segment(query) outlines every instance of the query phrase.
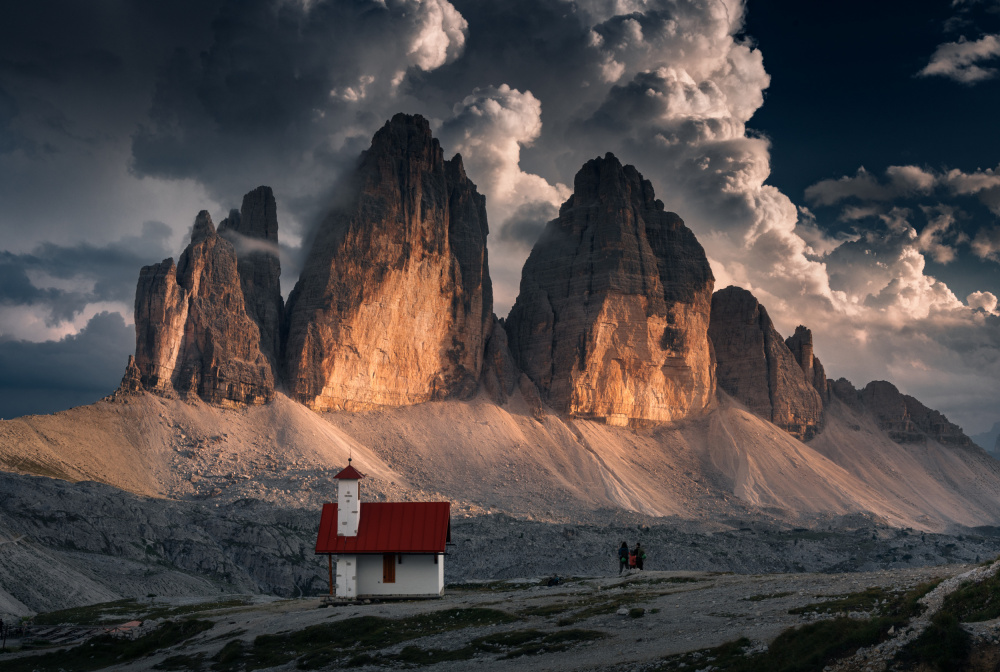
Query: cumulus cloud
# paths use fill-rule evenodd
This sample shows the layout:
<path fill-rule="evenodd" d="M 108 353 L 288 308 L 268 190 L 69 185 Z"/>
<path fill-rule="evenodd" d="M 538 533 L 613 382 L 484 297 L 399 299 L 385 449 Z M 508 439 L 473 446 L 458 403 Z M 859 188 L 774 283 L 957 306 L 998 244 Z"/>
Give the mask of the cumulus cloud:
<path fill-rule="evenodd" d="M 1000 56 L 1000 36 L 988 34 L 975 41 L 969 41 L 962 37 L 956 42 L 943 43 L 937 47 L 928 64 L 918 74 L 922 76 L 942 76 L 964 84 L 970 85 L 994 78 L 997 74 L 997 68 L 981 66 L 981 62 L 990 61 Z"/>
<path fill-rule="evenodd" d="M 886 201 L 917 193 L 926 193 L 932 190 L 939 180 L 933 173 L 916 166 L 891 166 L 886 169 L 886 181 L 880 181 L 862 166 L 854 176 L 844 176 L 838 179 L 823 180 L 805 189 L 805 196 L 808 201 L 817 205 L 831 205 L 846 199 L 856 199 L 862 201 Z"/>
<path fill-rule="evenodd" d="M 487 197 L 490 205 L 490 216 L 503 224 L 522 206 L 540 204 L 557 207 L 572 193 L 563 183 L 551 184 L 540 176 L 522 171 L 520 165 L 521 147 L 530 145 L 539 137 L 542 127 L 540 101 L 529 91 L 522 92 L 504 85 L 478 89 L 455 105 L 452 116 L 446 120 L 440 130 L 441 139 L 451 150 L 462 154 L 468 173 Z"/>
<path fill-rule="evenodd" d="M 916 241 L 916 248 L 921 252 L 930 254 L 935 262 L 942 264 L 946 264 L 954 261 L 958 253 L 955 247 L 946 243 L 946 239 L 950 237 L 959 242 L 964 242 L 964 238 L 960 236 L 949 236 L 952 226 L 956 220 L 956 212 L 954 208 L 940 205 L 936 208 L 922 208 L 929 222 L 918 235 Z"/>
<path fill-rule="evenodd" d="M 898 199 L 929 195 L 939 190 L 952 195 L 974 195 L 995 214 L 1000 215 L 1000 168 L 965 172 L 957 168 L 941 172 L 910 165 L 906 166 L 890 166 L 885 170 L 885 179 L 880 179 L 862 167 L 852 176 L 823 180 L 806 188 L 805 193 L 806 200 L 817 206 L 830 206 L 849 199 L 863 203 L 884 202 Z M 876 211 L 871 208 L 859 209 L 855 206 L 844 210 L 843 219 L 858 219 L 856 215 L 867 216 Z"/>
<path fill-rule="evenodd" d="M 966 301 L 967 305 L 971 308 L 981 310 L 987 313 L 995 313 L 997 308 L 998 300 L 996 296 L 992 293 L 987 291 L 975 291 L 967 296 Z"/>

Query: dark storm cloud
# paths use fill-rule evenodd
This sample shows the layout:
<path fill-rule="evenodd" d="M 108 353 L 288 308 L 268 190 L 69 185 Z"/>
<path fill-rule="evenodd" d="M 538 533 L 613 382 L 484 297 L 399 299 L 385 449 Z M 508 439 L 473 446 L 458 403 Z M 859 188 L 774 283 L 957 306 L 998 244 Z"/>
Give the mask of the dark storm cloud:
<path fill-rule="evenodd" d="M 547 223 L 558 215 L 558 209 L 549 202 L 531 202 L 520 206 L 501 228 L 499 234 L 500 240 L 519 243 L 529 250 L 539 238 Z"/>
<path fill-rule="evenodd" d="M 114 390 L 120 381 L 128 355 L 134 351 L 134 330 L 116 313 L 101 313 L 94 316 L 80 332 L 57 341 L 37 343 L 18 340 L 0 340 L 0 418 L 10 418 L 29 413 L 46 413 L 96 401 Z"/>
<path fill-rule="evenodd" d="M 212 23 L 212 44 L 201 53 L 178 49 L 159 73 L 148 119 L 132 137 L 133 169 L 140 175 L 196 179 L 218 198 L 231 201 L 253 184 L 269 183 L 301 220 L 317 213 L 316 199 L 324 195 L 342 167 L 351 163 L 378 127 L 402 105 L 397 95 L 407 73 L 433 69 L 458 56 L 464 43 L 464 20 L 444 1 L 392 0 L 384 4 L 363 0 L 303 3 L 255 0 L 225 3 Z"/>
<path fill-rule="evenodd" d="M 43 243 L 27 254 L 0 253 L 0 304 L 38 307 L 47 313 L 46 320 L 50 325 L 71 320 L 90 304 L 98 302 L 119 302 L 132 305 L 139 268 L 171 255 L 166 245 L 172 231 L 162 222 L 144 222 L 142 235 L 127 237 L 105 246 L 96 246 L 84 243 L 72 246 L 62 246 L 52 243 Z"/>

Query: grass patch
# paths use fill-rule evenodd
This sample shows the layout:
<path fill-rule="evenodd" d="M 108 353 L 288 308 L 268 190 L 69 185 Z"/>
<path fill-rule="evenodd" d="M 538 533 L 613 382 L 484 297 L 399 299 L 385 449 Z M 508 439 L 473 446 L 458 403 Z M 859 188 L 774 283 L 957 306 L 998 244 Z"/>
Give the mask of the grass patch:
<path fill-rule="evenodd" d="M 15 659 L 4 662 L 3 672 L 55 672 L 61 670 L 68 672 L 87 672 L 140 659 L 181 643 L 213 627 L 213 622 L 205 620 L 183 620 L 178 622 L 166 622 L 158 629 L 134 640 L 121 640 L 105 635 L 93 638 L 76 647 L 36 656 Z"/>
<path fill-rule="evenodd" d="M 542 586 L 547 585 L 547 580 L 543 581 L 525 582 L 514 583 L 507 581 L 474 582 L 450 584 L 446 585 L 449 590 L 465 591 L 488 592 L 521 590 L 537 586 Z"/>
<path fill-rule="evenodd" d="M 640 618 L 644 616 L 646 612 L 645 608 L 639 607 L 634 608 L 630 609 L 628 615 L 632 618 Z"/>
<path fill-rule="evenodd" d="M 995 574 L 979 582 L 968 581 L 964 582 L 954 591 L 945 597 L 942 610 L 953 615 L 961 622 L 979 622 L 1000 617 L 1000 574 Z"/>
<path fill-rule="evenodd" d="M 603 633 L 590 630 L 573 629 L 548 633 L 532 629 L 527 629 L 494 634 L 474 639 L 466 646 L 455 650 L 425 649 L 415 646 L 405 647 L 398 655 L 369 659 L 364 664 L 393 662 L 411 665 L 426 665 L 449 661 L 467 660 L 481 654 L 496 655 L 508 659 L 563 651 L 578 643 L 595 640 L 604 637 Z"/>
<path fill-rule="evenodd" d="M 373 652 L 413 639 L 459 629 L 509 623 L 519 620 L 517 616 L 499 610 L 482 608 L 442 610 L 401 619 L 392 619 L 370 616 L 364 616 L 311 626 L 296 632 L 257 636 L 251 644 L 240 643 L 238 639 L 228 643 L 213 658 L 217 670 L 250 670 L 283 665 L 296 660 L 298 669 L 322 669 L 340 665 L 355 666 L 370 664 Z"/>
<path fill-rule="evenodd" d="M 534 616 L 551 617 L 555 615 L 563 613 L 574 608 L 574 603 L 555 603 L 557 604 L 542 605 L 524 608 L 518 614 L 529 617 Z"/>
<path fill-rule="evenodd" d="M 55 611 L 36 615 L 32 622 L 37 625 L 59 625 L 63 624 L 82 625 L 100 625 L 127 619 L 144 620 L 169 619 L 214 610 L 246 606 L 252 602 L 248 598 L 233 598 L 187 605 L 173 606 L 144 602 L 133 599 L 128 599 Z"/>
<path fill-rule="evenodd" d="M 949 672 L 953 670 L 965 669 L 972 648 L 970 635 L 961 627 L 959 620 L 954 614 L 940 611 L 931 618 L 929 626 L 919 637 L 909 644 L 897 654 L 895 661 L 907 664 L 929 666 L 941 672 Z"/>
<path fill-rule="evenodd" d="M 936 586 L 940 580 L 920 584 L 910 591 L 893 591 L 878 587 L 868 588 L 859 592 L 789 610 L 788 614 L 799 615 L 815 612 L 821 614 L 832 614 L 854 612 L 874 612 L 887 615 L 898 615 L 907 619 L 918 613 L 917 600 Z"/>
<path fill-rule="evenodd" d="M 918 615 L 922 607 L 916 601 L 936 586 L 934 582 L 922 584 L 904 593 L 886 593 L 880 589 L 871 589 L 839 598 L 829 612 L 834 613 L 846 610 L 857 611 L 866 606 L 874 611 L 877 590 L 879 614 L 869 619 L 833 618 L 785 630 L 772 642 L 766 652 L 749 652 L 751 643 L 744 638 L 715 648 L 668 657 L 656 670 L 666 672 L 692 672 L 710 665 L 719 672 L 820 672 L 824 667 L 862 647 L 874 645 L 886 639 L 890 628 L 900 629 L 914 616 Z M 816 610 L 816 606 L 828 606 L 830 602 L 805 608 L 798 613 Z"/>
<path fill-rule="evenodd" d="M 791 592 L 775 592 L 777 593 L 765 594 L 761 594 L 740 598 L 740 601 L 744 601 L 757 602 L 772 599 L 776 599 L 788 596 L 794 594 Z"/>
<path fill-rule="evenodd" d="M 160 663 L 153 666 L 154 669 L 172 671 L 191 671 L 196 672 L 201 670 L 204 662 L 204 654 L 197 654 L 195 655 L 180 655 L 170 656 Z"/>
<path fill-rule="evenodd" d="M 598 598 L 590 601 L 588 605 L 558 621 L 558 626 L 568 626 L 598 616 L 616 613 L 621 607 L 633 607 L 639 600 L 641 596 L 633 595 L 618 595 L 602 599 Z M 589 602 L 582 602 L 575 606 L 580 606 Z"/>

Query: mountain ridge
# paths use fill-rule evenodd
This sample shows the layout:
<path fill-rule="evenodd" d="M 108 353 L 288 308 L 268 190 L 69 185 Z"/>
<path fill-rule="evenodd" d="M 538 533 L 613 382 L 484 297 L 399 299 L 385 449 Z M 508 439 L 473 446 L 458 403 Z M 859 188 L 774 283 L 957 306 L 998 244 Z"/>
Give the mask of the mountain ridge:
<path fill-rule="evenodd" d="M 358 190 L 335 207 L 313 243 L 310 262 L 285 307 L 281 305 L 277 204 L 267 186 L 252 190 L 216 231 L 207 212 L 199 213 L 189 246 L 176 265 L 170 260 L 142 269 L 136 297 L 137 351 L 116 394 L 95 406 L 0 423 L 0 462 L 5 469 L 77 480 L 98 480 L 146 496 L 174 498 L 258 498 L 286 506 L 315 505 L 329 499 L 325 473 L 352 454 L 368 461 L 375 495 L 382 497 L 444 496 L 471 510 L 497 509 L 519 516 L 572 520 L 615 510 L 699 520 L 760 516 L 811 524 L 828 516 L 867 512 L 894 525 L 941 529 L 1000 521 L 1000 468 L 943 416 L 879 380 L 858 391 L 847 380 L 828 380 L 804 325 L 785 340 L 752 293 L 734 286 L 718 290 L 703 250 L 679 216 L 667 211 L 638 171 L 609 154 L 581 167 L 571 195 L 525 265 L 521 296 L 506 320 L 493 316 L 487 252 L 485 200 L 465 173 L 460 155 L 446 161 L 426 119 L 397 114 L 377 133 L 352 182 Z"/>

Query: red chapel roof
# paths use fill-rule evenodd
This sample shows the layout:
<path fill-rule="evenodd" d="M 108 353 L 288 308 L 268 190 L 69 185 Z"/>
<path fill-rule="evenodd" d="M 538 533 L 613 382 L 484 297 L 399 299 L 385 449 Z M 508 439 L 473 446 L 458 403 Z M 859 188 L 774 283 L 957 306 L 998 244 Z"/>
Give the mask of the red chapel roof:
<path fill-rule="evenodd" d="M 357 471 L 354 467 L 349 464 L 349 466 L 345 468 L 332 478 L 339 479 L 352 479 L 359 480 L 365 476 Z"/>
<path fill-rule="evenodd" d="M 450 538 L 450 502 L 406 502 L 402 503 L 361 503 L 358 533 L 355 537 L 337 536 L 337 503 L 326 503 L 323 507 L 315 553 L 323 554 L 430 553 L 443 553 Z"/>

